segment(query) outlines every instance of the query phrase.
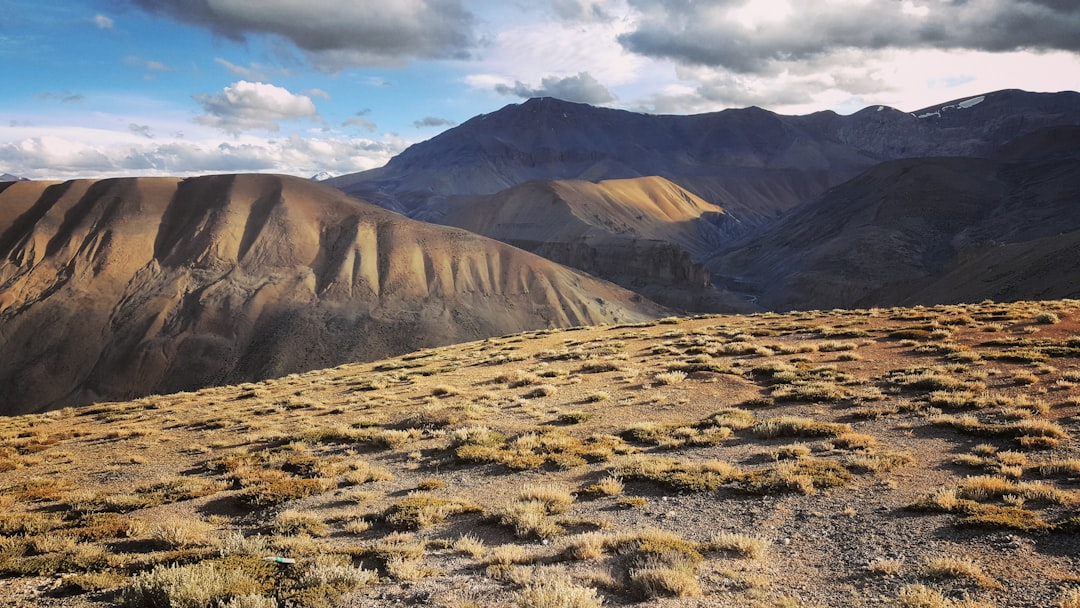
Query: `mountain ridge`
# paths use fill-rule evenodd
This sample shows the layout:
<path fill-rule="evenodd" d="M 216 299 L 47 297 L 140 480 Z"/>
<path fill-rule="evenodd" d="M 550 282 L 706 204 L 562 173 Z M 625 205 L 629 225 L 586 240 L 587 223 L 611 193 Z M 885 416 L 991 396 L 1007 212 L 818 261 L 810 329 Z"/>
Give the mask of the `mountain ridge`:
<path fill-rule="evenodd" d="M 1004 90 L 983 94 L 984 102 L 947 115 L 948 121 L 920 119 L 913 113 L 873 106 L 845 117 L 830 111 L 788 117 L 755 107 L 686 116 L 641 114 L 542 97 L 475 117 L 429 140 L 410 147 L 379 169 L 333 178 L 328 183 L 380 205 L 417 217 L 442 204 L 450 195 L 489 194 L 534 179 L 581 179 L 592 181 L 659 175 L 722 207 L 745 224 L 760 225 L 882 161 L 905 157 L 939 155 L 985 155 L 1011 139 L 1045 126 L 1080 123 L 1080 92 L 1038 93 Z M 938 108 L 965 100 L 932 106 Z"/>

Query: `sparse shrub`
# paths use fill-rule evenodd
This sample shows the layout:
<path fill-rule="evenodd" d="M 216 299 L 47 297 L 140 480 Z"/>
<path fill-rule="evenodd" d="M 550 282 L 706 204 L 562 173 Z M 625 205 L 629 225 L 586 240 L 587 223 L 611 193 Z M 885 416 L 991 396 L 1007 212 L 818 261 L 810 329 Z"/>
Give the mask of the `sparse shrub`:
<path fill-rule="evenodd" d="M 531 557 L 526 547 L 520 545 L 508 544 L 503 544 L 493 548 L 490 554 L 489 563 L 496 565 L 505 565 L 522 564 L 531 561 Z"/>
<path fill-rule="evenodd" d="M 1000 588 L 1000 584 L 984 574 L 980 566 L 970 559 L 960 558 L 943 557 L 930 559 L 924 566 L 924 573 L 929 577 L 970 580 L 982 588 Z"/>
<path fill-rule="evenodd" d="M 303 534 L 308 534 L 316 537 L 325 536 L 328 531 L 328 526 L 323 520 L 313 513 L 289 510 L 281 512 L 275 519 L 274 531 L 279 534 L 289 536 Z"/>
<path fill-rule="evenodd" d="M 327 589 L 337 594 L 346 593 L 350 591 L 368 586 L 378 581 L 378 573 L 373 570 L 368 570 L 350 565 L 347 559 L 340 556 L 320 555 L 313 560 L 306 564 L 301 573 L 300 578 L 301 586 L 312 589 Z"/>
<path fill-rule="evenodd" d="M 485 552 L 486 548 L 482 540 L 471 534 L 466 534 L 461 536 L 453 543 L 452 548 L 457 552 L 469 555 L 476 559 L 480 558 Z"/>
<path fill-rule="evenodd" d="M 613 496 L 621 494 L 624 490 L 624 485 L 620 479 L 616 476 L 608 475 L 602 479 L 597 483 L 588 486 L 582 490 L 582 493 L 590 495 Z"/>
<path fill-rule="evenodd" d="M 523 589 L 514 594 L 514 603 L 520 608 L 599 608 L 602 604 L 602 599 L 598 597 L 595 589 L 579 585 L 564 576 L 555 576 L 526 584 Z"/>
<path fill-rule="evenodd" d="M 213 526 L 202 520 L 176 517 L 150 525 L 150 537 L 174 548 L 186 548 L 198 546 L 206 546 L 212 544 L 212 538 Z"/>
<path fill-rule="evenodd" d="M 897 598 L 897 604 L 898 608 L 954 608 L 953 603 L 945 597 L 939 592 L 924 585 L 918 584 L 906 585 L 900 589 Z"/>
<path fill-rule="evenodd" d="M 793 461 L 783 462 L 769 468 L 748 473 L 740 479 L 740 486 L 746 491 L 759 494 L 769 494 L 788 491 L 796 491 L 807 495 L 814 494 L 818 488 L 825 488 L 843 485 L 849 482 L 853 476 L 842 466 L 829 460 L 809 458 Z"/>
<path fill-rule="evenodd" d="M 227 602 L 237 597 L 260 595 L 266 591 L 264 584 L 243 568 L 222 566 L 213 562 L 201 562 L 196 564 L 177 566 L 157 566 L 152 571 L 137 575 L 121 594 L 121 605 L 130 608 L 154 608 L 173 607 L 196 608 L 210 607 L 220 602 Z"/>
<path fill-rule="evenodd" d="M 714 460 L 699 463 L 654 457 L 640 457 L 629 461 L 616 472 L 621 478 L 632 481 L 649 481 L 675 491 L 703 492 L 713 490 L 725 483 L 739 479 L 741 475 L 737 467 L 725 462 Z"/>
<path fill-rule="evenodd" d="M 583 423 L 591 420 L 594 416 L 593 414 L 586 412 L 582 412 L 572 412 L 561 414 L 558 418 L 558 423 L 570 425 Z"/>
<path fill-rule="evenodd" d="M 608 533 L 591 532 L 579 535 L 570 540 L 563 551 L 564 555 L 570 559 L 577 560 L 591 560 L 603 558 L 607 552 L 618 543 L 618 536 Z"/>
<path fill-rule="evenodd" d="M 764 559 L 771 543 L 768 539 L 753 535 L 728 532 L 720 532 L 713 535 L 709 546 L 714 550 L 736 553 L 749 559 L 760 560 Z"/>
<path fill-rule="evenodd" d="M 803 444 L 789 444 L 791 445 L 780 446 L 770 451 L 771 456 L 775 460 L 789 460 L 805 458 L 811 455 L 812 451 L 809 447 Z"/>
<path fill-rule="evenodd" d="M 1055 313 L 1049 312 L 1043 312 L 1035 315 L 1035 322 L 1042 324 L 1055 324 L 1060 322 L 1060 318 Z"/>
<path fill-rule="evenodd" d="M 418 481 L 417 488 L 424 491 L 433 491 L 442 489 L 446 487 L 446 482 L 442 480 L 434 478 L 429 478 Z"/>
<path fill-rule="evenodd" d="M 238 495 L 238 499 L 241 503 L 254 507 L 264 507 L 282 504 L 289 501 L 323 493 L 332 488 L 333 482 L 329 480 L 317 478 L 289 478 L 246 489 Z"/>
<path fill-rule="evenodd" d="M 566 511 L 574 500 L 573 495 L 565 488 L 550 484 L 544 484 L 542 485 L 530 485 L 525 487 L 518 495 L 518 500 L 523 501 L 538 501 L 544 504 L 548 513 L 562 513 Z"/>
<path fill-rule="evenodd" d="M 497 511 L 500 524 L 511 527 L 518 538 L 530 538 L 549 539 L 563 533 L 564 529 L 548 517 L 549 512 L 547 504 L 538 500 L 517 500 L 509 503 Z"/>
<path fill-rule="evenodd" d="M 641 563 L 639 567 L 630 570 L 630 580 L 643 594 L 647 598 L 653 598 L 666 596 L 685 597 L 698 597 L 703 593 L 696 575 L 696 566 L 691 560 L 681 557 L 666 559 L 654 556 L 650 556 Z"/>
<path fill-rule="evenodd" d="M 821 437 L 838 436 L 852 432 L 851 426 L 844 423 L 833 423 L 816 421 L 808 418 L 792 417 L 776 417 L 757 424 L 753 427 L 754 434 L 763 438 L 792 437 Z"/>
<path fill-rule="evenodd" d="M 413 494 L 399 501 L 388 508 L 384 515 L 386 522 L 396 529 L 405 530 L 416 530 L 423 529 L 444 521 L 447 517 L 461 513 L 482 511 L 481 507 L 473 503 L 465 501 L 445 499 L 425 494 Z"/>
<path fill-rule="evenodd" d="M 544 384 L 537 386 L 523 395 L 526 398 L 537 398 L 550 396 L 556 393 L 557 389 L 554 385 L 548 384 Z"/>
<path fill-rule="evenodd" d="M 654 375 L 654 379 L 658 384 L 665 385 L 673 385 L 678 384 L 685 380 L 687 376 L 686 372 L 678 371 L 670 371 L 666 372 L 659 372 Z"/>

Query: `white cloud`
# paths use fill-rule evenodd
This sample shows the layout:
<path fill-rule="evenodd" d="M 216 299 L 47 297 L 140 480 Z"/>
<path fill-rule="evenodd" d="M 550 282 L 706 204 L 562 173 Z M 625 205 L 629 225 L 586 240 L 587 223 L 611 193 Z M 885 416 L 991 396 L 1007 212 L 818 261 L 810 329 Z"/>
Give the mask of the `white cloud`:
<path fill-rule="evenodd" d="M 552 7 L 556 15 L 561 19 L 576 21 L 607 21 L 611 19 L 614 12 L 618 10 L 620 3 L 615 0 L 552 0 Z"/>
<path fill-rule="evenodd" d="M 609 90 L 589 74 L 584 71 L 576 75 L 563 78 L 549 77 L 542 78 L 540 87 L 531 87 L 517 80 L 513 85 L 497 84 L 494 88 L 499 94 L 512 95 L 523 98 L 544 97 L 554 97 L 568 101 L 598 105 L 612 101 L 616 98 Z"/>
<path fill-rule="evenodd" d="M 502 95 L 525 97 L 546 95 L 590 103 L 608 103 L 624 96 L 619 87 L 634 88 L 642 79 L 651 76 L 659 61 L 629 52 L 618 43 L 618 35 L 633 30 L 633 15 L 622 0 L 570 0 L 555 3 L 552 7 L 561 18 L 553 20 L 545 14 L 519 15 L 520 21 L 501 23 L 474 60 L 460 65 L 468 73 L 461 80 L 472 89 Z M 607 15 L 608 19 L 595 19 L 597 12 Z"/>
<path fill-rule="evenodd" d="M 254 130 L 279 131 L 278 121 L 316 118 L 319 114 L 310 96 L 292 93 L 286 89 L 270 84 L 242 80 L 232 84 L 216 95 L 196 95 L 192 97 L 203 107 L 204 113 L 195 119 L 197 123 L 215 127 L 227 132 L 236 134 L 243 131 Z"/>
<path fill-rule="evenodd" d="M 867 2 L 863 0 L 832 0 L 827 2 L 803 0 L 727 0 L 723 2 L 669 2 L 662 0 L 629 0 L 641 15 L 634 29 L 620 36 L 620 42 L 628 49 L 647 56 L 669 59 L 682 64 L 721 67 L 740 73 L 780 73 L 790 66 L 847 49 L 870 51 L 891 49 L 1008 52 L 1023 50 L 1057 50 L 1080 51 L 1080 4 L 1058 0 L 924 0 L 920 2 Z"/>
<path fill-rule="evenodd" d="M 701 66 L 676 66 L 676 80 L 657 91 L 652 91 L 627 104 L 635 110 L 663 113 L 695 113 L 755 105 L 784 114 L 805 114 L 829 108 L 842 112 L 852 112 L 871 105 L 886 105 L 909 111 L 950 100 L 1007 88 L 1018 88 L 1035 91 L 1080 90 L 1080 56 L 1063 52 L 1035 54 L 1022 52 L 996 53 L 981 51 L 943 51 L 939 50 L 901 51 L 888 50 L 870 51 L 847 49 L 827 58 L 822 57 L 804 62 L 779 75 L 734 73 L 725 69 Z"/>
<path fill-rule="evenodd" d="M 267 66 L 257 63 L 252 63 L 248 66 L 241 66 L 219 57 L 217 57 L 213 60 L 230 72 L 246 80 L 253 81 L 265 81 L 269 80 L 274 76 L 290 76 L 289 70 L 280 68 Z"/>
<path fill-rule="evenodd" d="M 100 29 L 112 29 L 114 26 L 114 21 L 110 18 L 106 16 L 98 14 L 93 19 L 94 24 Z"/>
<path fill-rule="evenodd" d="M 152 129 L 148 125 L 132 123 L 124 131 L 93 128 L 26 126 L 0 126 L 0 165 L 4 171 L 34 179 L 62 179 L 134 176 L 187 176 L 228 172 L 275 172 L 307 177 L 322 170 L 339 175 L 380 167 L 412 142 L 388 135 L 377 138 L 351 137 L 336 133 L 321 137 L 291 135 L 287 137 L 266 139 L 244 135 L 226 140 L 213 135 L 213 131 L 195 128 L 195 134 L 147 139 Z M 171 125 L 162 125 L 152 130 L 166 132 Z"/>
<path fill-rule="evenodd" d="M 283 37 L 305 51 L 314 66 L 326 71 L 338 71 L 349 67 L 394 64 L 418 58 L 465 58 L 475 44 L 474 17 L 459 0 L 396 0 L 389 2 L 346 0 L 318 0 L 314 2 L 297 2 L 289 0 L 265 0 L 258 2 L 235 0 L 133 0 L 134 4 L 149 12 L 166 15 L 178 21 L 195 24 L 235 40 L 242 40 L 249 34 L 269 34 Z"/>

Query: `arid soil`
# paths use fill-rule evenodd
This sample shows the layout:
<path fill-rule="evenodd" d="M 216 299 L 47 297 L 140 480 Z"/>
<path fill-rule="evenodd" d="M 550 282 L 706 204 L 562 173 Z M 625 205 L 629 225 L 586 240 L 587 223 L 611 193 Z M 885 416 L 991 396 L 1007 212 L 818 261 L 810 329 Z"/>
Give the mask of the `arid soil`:
<path fill-rule="evenodd" d="M 3 419 L 0 467 L 0 595 L 16 606 L 150 606 L 146 589 L 161 591 L 168 564 L 181 582 L 161 593 L 176 600 L 206 566 L 234 586 L 207 598 L 205 606 L 598 606 L 737 606 L 1068 607 L 1080 594 L 1080 445 L 1080 301 L 1045 302 L 704 317 L 529 333 L 433 349 L 375 363 L 354 364 L 267 381 Z M 265 556 L 296 560 L 287 564 L 266 563 Z"/>

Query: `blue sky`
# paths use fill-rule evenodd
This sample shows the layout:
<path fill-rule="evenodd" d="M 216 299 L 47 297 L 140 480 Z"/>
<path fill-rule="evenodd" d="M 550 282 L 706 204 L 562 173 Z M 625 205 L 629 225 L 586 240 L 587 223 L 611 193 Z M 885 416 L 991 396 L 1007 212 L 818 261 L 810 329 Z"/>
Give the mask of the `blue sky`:
<path fill-rule="evenodd" d="M 755 105 L 788 114 L 830 109 L 845 113 L 879 103 L 907 110 L 1003 88 L 1049 91 L 1080 89 L 1080 5 L 1059 0 L 667 0 L 382 0 L 67 0 L 50 3 L 22 0 L 0 0 L 0 64 L 5 78 L 0 103 L 0 171 L 40 179 L 258 171 L 311 175 L 322 170 L 337 175 L 380 166 L 402 149 L 472 117 L 539 94 L 643 112 L 688 114 Z"/>

